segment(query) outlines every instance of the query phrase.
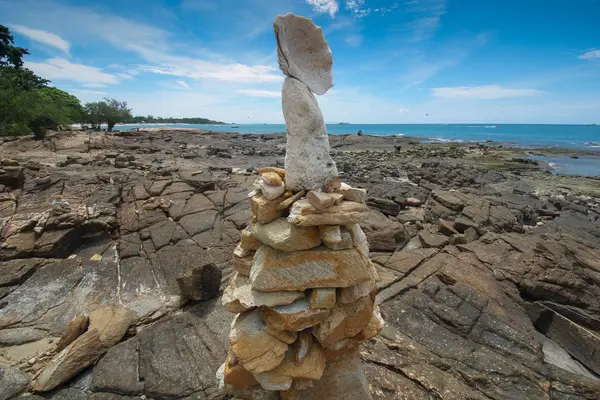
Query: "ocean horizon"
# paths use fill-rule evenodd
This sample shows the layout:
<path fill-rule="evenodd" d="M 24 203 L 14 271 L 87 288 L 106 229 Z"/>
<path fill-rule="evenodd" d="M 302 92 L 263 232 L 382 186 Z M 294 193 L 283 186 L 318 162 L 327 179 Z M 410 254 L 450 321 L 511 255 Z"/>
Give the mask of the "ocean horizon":
<path fill-rule="evenodd" d="M 526 148 L 560 148 L 586 150 L 600 150 L 600 126 L 592 125 L 511 124 L 497 124 L 493 123 L 479 124 L 339 124 L 326 124 L 328 133 L 332 135 L 355 134 L 361 129 L 365 135 L 398 136 L 404 136 L 417 137 L 428 141 L 451 142 L 480 142 L 491 141 Z M 196 128 L 221 132 L 237 132 L 247 134 L 268 134 L 285 132 L 285 124 L 226 124 L 222 125 L 200 124 L 117 124 L 114 129 L 125 130 L 139 128 L 176 128 L 181 127 Z"/>

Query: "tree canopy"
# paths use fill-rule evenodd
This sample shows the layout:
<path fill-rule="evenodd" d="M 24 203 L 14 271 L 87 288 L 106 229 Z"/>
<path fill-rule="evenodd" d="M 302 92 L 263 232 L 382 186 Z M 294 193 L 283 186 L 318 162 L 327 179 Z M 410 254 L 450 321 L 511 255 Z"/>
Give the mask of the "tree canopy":
<path fill-rule="evenodd" d="M 60 125 L 64 125 L 79 121 L 83 118 L 83 109 L 78 99 L 74 96 L 54 87 L 47 87 L 49 81 L 38 76 L 33 72 L 23 67 L 23 56 L 30 54 L 25 48 L 14 46 L 14 39 L 7 27 L 0 25 L 0 135 L 19 135 L 33 132 L 36 138 L 42 138 L 47 129 L 57 129 Z"/>
<path fill-rule="evenodd" d="M 85 108 L 86 122 L 90 123 L 94 129 L 99 129 L 99 125 L 104 122 L 108 125 L 108 129 L 109 133 L 117 123 L 126 122 L 132 119 L 131 109 L 129 109 L 126 101 L 119 101 L 115 99 L 105 98 L 103 101 L 86 103 Z"/>

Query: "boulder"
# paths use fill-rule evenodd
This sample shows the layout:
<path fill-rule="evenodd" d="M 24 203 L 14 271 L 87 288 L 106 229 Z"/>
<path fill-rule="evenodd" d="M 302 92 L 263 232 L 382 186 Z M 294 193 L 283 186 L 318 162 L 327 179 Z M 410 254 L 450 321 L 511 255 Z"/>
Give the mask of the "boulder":
<path fill-rule="evenodd" d="M 311 309 L 308 299 L 304 297 L 288 305 L 277 306 L 270 308 L 263 308 L 264 319 L 268 326 L 277 331 L 300 331 L 318 324 L 324 321 L 329 316 L 330 312 L 328 309 Z"/>
<path fill-rule="evenodd" d="M 102 344 L 98 330 L 92 329 L 82 335 L 62 351 L 49 362 L 31 384 L 31 389 L 36 392 L 45 392 L 50 390 L 65 382 L 87 367 L 95 362 L 105 351 L 105 349 Z"/>
<path fill-rule="evenodd" d="M 289 349 L 281 365 L 270 371 L 254 374 L 256 380 L 260 383 L 262 387 L 268 390 L 283 391 L 290 389 L 294 379 L 315 381 L 321 378 L 325 369 L 326 365 L 325 353 L 318 343 L 313 343 L 309 352 L 299 363 L 296 359 L 296 355 L 293 348 Z"/>
<path fill-rule="evenodd" d="M 98 308 L 89 314 L 89 330 L 97 330 L 100 336 L 100 340 L 104 348 L 107 349 L 117 344 L 123 338 L 129 327 L 136 321 L 136 313 L 123 307 L 109 305 Z"/>
<path fill-rule="evenodd" d="M 423 231 L 419 232 L 419 239 L 424 248 L 439 248 L 449 244 L 449 240 L 447 236 L 437 234 L 433 234 L 427 231 L 423 230 Z"/>
<path fill-rule="evenodd" d="M 272 370 L 279 366 L 284 359 L 288 348 L 288 344 L 273 336 L 266 332 L 267 326 L 263 319 L 263 313 L 259 308 L 255 310 L 240 314 L 234 320 L 229 336 L 230 345 L 234 355 L 240 360 L 246 370 L 253 373 L 258 373 Z"/>
<path fill-rule="evenodd" d="M 290 253 L 282 252 L 263 245 L 256 253 L 250 277 L 254 289 L 262 291 L 288 291 L 305 290 L 309 288 L 336 287 L 346 287 L 367 281 L 371 278 L 368 260 L 362 257 L 356 249 L 333 251 L 323 247 L 299 252 Z"/>
<path fill-rule="evenodd" d="M 258 307 L 272 307 L 289 304 L 305 296 L 303 291 L 298 291 L 261 292 L 252 288 L 249 278 L 238 273 L 235 273 L 229 284 L 223 293 L 222 301 L 226 308 L 231 312 L 243 312 Z"/>
<path fill-rule="evenodd" d="M 86 331 L 88 327 L 89 319 L 87 316 L 78 316 L 72 320 L 66 328 L 57 344 L 57 351 L 61 351 L 78 338 L 82 334 Z"/>
<path fill-rule="evenodd" d="M 316 289 L 312 289 L 309 296 L 309 305 L 310 309 L 330 309 L 334 307 L 336 303 L 336 288 L 318 288 Z"/>
<path fill-rule="evenodd" d="M 292 205 L 288 221 L 300 226 L 340 225 L 347 225 L 365 220 L 368 216 L 368 208 L 365 204 L 347 201 L 342 201 L 339 205 L 335 205 L 323 211 L 319 210 L 314 207 L 306 200 L 299 200 Z"/>
<path fill-rule="evenodd" d="M 363 203 L 367 202 L 367 190 L 359 188 L 354 188 L 349 185 L 345 183 L 341 183 L 340 188 L 336 189 L 335 192 L 336 193 L 343 195 L 346 200 L 354 202 Z"/>
<path fill-rule="evenodd" d="M 373 310 L 373 301 L 370 296 L 366 296 L 359 299 L 352 303 L 345 304 L 339 303 L 334 307 L 329 317 L 321 324 L 313 329 L 314 335 L 323 346 L 328 348 L 345 339 L 355 336 L 366 327 L 371 318 Z"/>
<path fill-rule="evenodd" d="M 196 301 L 209 299 L 217 296 L 221 284 L 222 272 L 213 262 L 202 266 L 192 268 L 191 273 L 187 275 L 177 278 L 177 282 L 183 296 L 188 299 Z"/>
<path fill-rule="evenodd" d="M 280 218 L 266 224 L 254 223 L 249 228 L 252 235 L 264 244 L 281 251 L 290 252 L 305 250 L 311 249 L 320 245 L 321 241 L 319 230 L 316 226 L 304 227 L 297 226 L 291 223 L 285 218 Z"/>

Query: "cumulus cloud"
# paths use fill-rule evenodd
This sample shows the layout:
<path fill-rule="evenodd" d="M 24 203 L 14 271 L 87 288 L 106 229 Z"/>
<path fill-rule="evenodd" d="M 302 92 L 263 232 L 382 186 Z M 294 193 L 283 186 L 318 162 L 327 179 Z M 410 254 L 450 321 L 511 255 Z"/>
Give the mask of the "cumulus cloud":
<path fill-rule="evenodd" d="M 68 41 L 64 40 L 60 37 L 52 33 L 47 31 L 30 28 L 25 26 L 16 24 L 17 25 L 10 25 L 10 27 L 13 31 L 26 37 L 30 39 L 55 48 L 60 50 L 69 56 L 70 44 Z"/>
<path fill-rule="evenodd" d="M 596 60 L 596 59 L 600 60 L 600 49 L 596 49 L 598 50 L 593 50 L 583 54 L 579 56 L 580 59 L 589 60 Z"/>
<path fill-rule="evenodd" d="M 473 86 L 451 87 L 431 88 L 431 94 L 435 97 L 454 99 L 494 99 L 538 96 L 546 92 L 534 89 L 521 89 L 507 88 L 496 85 L 487 85 L 485 86 Z"/>
<path fill-rule="evenodd" d="M 72 63 L 66 59 L 57 57 L 45 60 L 44 62 L 34 62 L 26 61 L 24 64 L 25 67 L 30 69 L 42 77 L 51 80 L 66 80 L 86 83 L 91 84 L 114 84 L 118 83 L 118 79 L 115 75 L 104 72 L 101 68 L 94 67 L 81 64 Z"/>
<path fill-rule="evenodd" d="M 365 17 L 371 13 L 371 8 L 367 8 L 365 5 L 365 0 L 346 0 L 346 9 L 347 9 L 355 16 L 359 18 Z"/>
<path fill-rule="evenodd" d="M 337 0 L 306 0 L 307 3 L 312 6 L 315 11 L 321 13 L 328 13 L 333 18 L 339 9 L 339 5 Z"/>
<path fill-rule="evenodd" d="M 270 90 L 248 89 L 243 89 L 245 90 L 239 90 L 236 92 L 250 96 L 257 97 L 275 98 L 281 96 L 281 91 L 271 90 Z"/>

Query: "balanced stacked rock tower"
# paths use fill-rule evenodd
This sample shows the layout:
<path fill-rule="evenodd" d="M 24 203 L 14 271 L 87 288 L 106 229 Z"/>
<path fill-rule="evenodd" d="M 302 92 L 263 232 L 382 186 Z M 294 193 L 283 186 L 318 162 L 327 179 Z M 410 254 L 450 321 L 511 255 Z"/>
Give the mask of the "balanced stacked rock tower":
<path fill-rule="evenodd" d="M 286 76 L 283 86 L 282 101 L 287 130 L 285 169 L 265 168 L 258 171 L 260 175 L 250 196 L 253 221 L 242 233 L 241 241 L 234 252 L 234 275 L 223 295 L 223 302 L 229 311 L 236 313 L 229 335 L 229 355 L 217 374 L 222 389 L 242 399 L 291 399 L 314 400 L 351 399 L 356 400 L 371 399 L 358 351 L 361 344 L 379 333 L 384 325 L 375 300 L 376 270 L 370 261 L 367 240 L 359 224 L 368 214 L 365 191 L 340 182 L 336 166 L 329 153 L 329 144 L 325 124 L 314 94 L 325 94 L 332 85 L 332 55 L 321 30 L 309 19 L 288 14 L 277 18 L 274 24 L 280 67 Z"/>

